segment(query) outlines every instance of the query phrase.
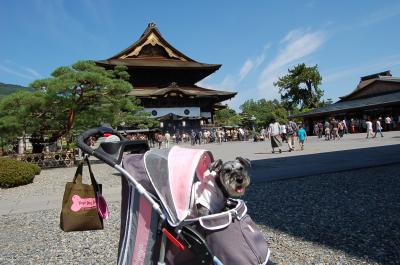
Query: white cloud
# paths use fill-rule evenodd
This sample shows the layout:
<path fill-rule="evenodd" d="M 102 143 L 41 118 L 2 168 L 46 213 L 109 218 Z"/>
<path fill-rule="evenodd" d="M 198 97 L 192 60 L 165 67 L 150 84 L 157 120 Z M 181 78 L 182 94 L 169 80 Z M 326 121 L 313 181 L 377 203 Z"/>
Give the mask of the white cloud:
<path fill-rule="evenodd" d="M 245 62 L 240 70 L 239 76 L 239 80 L 243 80 L 247 75 L 253 68 L 254 66 L 254 62 L 252 60 L 248 59 L 247 58 L 246 62 Z"/>
<path fill-rule="evenodd" d="M 38 72 L 31 68 L 27 67 L 22 67 L 17 65 L 13 62 L 9 60 L 2 60 L 8 65 L 0 64 L 0 71 L 16 76 L 21 77 L 25 79 L 32 80 L 43 77 L 38 73 Z"/>
<path fill-rule="evenodd" d="M 349 66 L 325 72 L 327 73 L 322 73 L 323 78 L 322 82 L 326 84 L 327 83 L 347 77 L 354 79 L 354 76 L 359 77 L 388 70 L 393 70 L 395 67 L 400 66 L 400 54 L 382 58 L 372 61 L 361 62 L 357 65 Z M 353 80 L 355 86 L 358 80 Z M 396 74 L 392 72 L 393 75 L 397 76 Z"/>
<path fill-rule="evenodd" d="M 0 71 L 20 77 L 27 79 L 34 79 L 31 76 L 26 74 L 12 69 L 6 66 L 2 65 L 0 65 Z"/>
<path fill-rule="evenodd" d="M 80 41 L 84 43 L 88 40 L 100 43 L 104 40 L 96 36 L 90 28 L 85 24 L 83 22 L 76 12 L 74 12 L 67 8 L 69 1 L 61 0 L 48 1 L 44 0 L 38 0 L 33 3 L 35 3 L 35 11 L 41 14 L 41 19 L 43 22 L 42 30 L 46 31 L 51 37 L 59 42 L 71 43 L 72 39 L 80 39 Z M 84 3 L 83 8 L 87 18 L 94 20 L 95 23 L 100 25 L 99 17 L 104 13 L 99 14 L 99 8 L 94 9 L 92 3 L 94 2 L 87 0 L 89 1 L 81 1 Z M 104 1 L 98 1 L 98 7 L 102 7 Z M 100 26 L 104 27 L 106 25 L 103 20 Z M 109 15 L 103 15 L 103 18 L 107 18 Z"/>
<path fill-rule="evenodd" d="M 257 86 L 261 96 L 270 99 L 278 98 L 279 94 L 278 89 L 273 86 L 273 84 L 278 78 L 286 73 L 288 68 L 292 67 L 295 63 L 300 63 L 299 59 L 303 60 L 308 56 L 317 51 L 326 40 L 326 34 L 322 31 L 315 31 L 313 32 L 296 29 L 291 31 L 281 40 L 280 45 L 284 46 L 278 53 L 278 54 L 263 70 L 259 78 Z"/>
<path fill-rule="evenodd" d="M 373 24 L 378 23 L 385 20 L 390 19 L 394 17 L 400 16 L 400 7 L 398 4 L 394 6 L 387 6 L 381 9 L 376 11 L 368 16 L 362 20 L 361 25 L 363 26 L 367 26 Z"/>
<path fill-rule="evenodd" d="M 42 75 L 41 75 L 35 70 L 31 68 L 27 67 L 26 66 L 25 71 L 26 71 L 32 75 L 33 77 L 38 78 L 42 78 Z"/>
<path fill-rule="evenodd" d="M 203 86 L 211 89 L 227 91 L 238 91 L 238 87 L 243 80 L 253 71 L 259 67 L 265 60 L 266 52 L 271 46 L 271 44 L 268 44 L 263 47 L 262 53 L 258 56 L 254 58 L 247 58 L 243 64 L 240 68 L 239 72 L 236 74 L 227 74 L 221 82 L 215 84 L 209 83 L 209 77 L 203 80 L 198 83 L 199 86 Z"/>

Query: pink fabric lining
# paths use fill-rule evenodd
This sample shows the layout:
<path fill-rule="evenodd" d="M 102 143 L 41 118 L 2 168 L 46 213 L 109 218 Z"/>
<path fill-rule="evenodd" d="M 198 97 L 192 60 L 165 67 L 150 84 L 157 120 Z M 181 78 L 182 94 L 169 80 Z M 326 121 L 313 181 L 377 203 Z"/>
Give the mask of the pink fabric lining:
<path fill-rule="evenodd" d="M 202 178 L 205 171 L 212 160 L 211 154 L 205 150 L 197 149 L 191 149 L 174 146 L 170 151 L 168 158 L 169 178 L 172 197 L 177 213 L 178 220 L 181 221 L 185 219 L 189 213 L 191 189 L 195 172 L 199 178 Z"/>
<path fill-rule="evenodd" d="M 148 238 L 150 231 L 151 217 L 152 207 L 143 195 L 140 195 L 139 210 L 139 215 L 137 227 L 138 230 L 135 241 L 131 265 L 144 265 L 148 242 Z"/>

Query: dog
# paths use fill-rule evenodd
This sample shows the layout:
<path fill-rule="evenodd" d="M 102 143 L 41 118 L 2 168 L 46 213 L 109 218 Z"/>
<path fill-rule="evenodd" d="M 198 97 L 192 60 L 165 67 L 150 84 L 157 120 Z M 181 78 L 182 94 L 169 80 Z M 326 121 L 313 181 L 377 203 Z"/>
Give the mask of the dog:
<path fill-rule="evenodd" d="M 228 161 L 224 163 L 219 159 L 210 164 L 202 179 L 204 180 L 194 183 L 194 189 L 196 193 L 195 198 L 195 204 L 197 211 L 197 216 L 203 216 L 220 212 L 225 206 L 229 198 L 235 198 L 244 196 L 246 188 L 250 185 L 250 178 L 248 174 L 248 170 L 251 166 L 250 160 L 238 156 L 234 161 Z"/>

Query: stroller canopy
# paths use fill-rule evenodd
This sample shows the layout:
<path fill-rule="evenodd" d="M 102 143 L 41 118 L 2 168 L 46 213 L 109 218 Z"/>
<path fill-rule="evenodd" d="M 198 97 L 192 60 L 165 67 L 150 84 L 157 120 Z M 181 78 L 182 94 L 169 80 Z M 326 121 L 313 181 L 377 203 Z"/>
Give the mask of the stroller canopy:
<path fill-rule="evenodd" d="M 198 149 L 191 149 L 175 146 L 169 149 L 156 149 L 146 152 L 144 158 L 145 167 L 149 178 L 160 200 L 167 212 L 167 219 L 172 226 L 177 226 L 190 214 L 190 205 L 192 185 L 196 176 L 201 181 L 204 173 L 207 170 L 208 166 L 213 160 L 213 156 L 209 151 Z"/>

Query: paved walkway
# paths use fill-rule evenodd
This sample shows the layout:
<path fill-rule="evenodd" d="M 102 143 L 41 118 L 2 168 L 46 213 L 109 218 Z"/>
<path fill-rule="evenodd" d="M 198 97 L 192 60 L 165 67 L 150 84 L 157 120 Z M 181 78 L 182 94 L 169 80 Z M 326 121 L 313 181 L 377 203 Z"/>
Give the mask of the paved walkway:
<path fill-rule="evenodd" d="M 272 149 L 269 141 L 256 143 L 248 141 L 245 145 L 241 142 L 236 142 L 225 144 L 218 144 L 199 146 L 194 148 L 204 148 L 210 150 L 214 154 L 215 158 L 220 158 L 224 160 L 230 160 L 238 156 L 246 157 L 252 160 L 252 177 L 253 183 L 261 182 L 279 179 L 291 178 L 363 168 L 371 167 L 400 162 L 400 132 L 386 132 L 384 137 L 379 137 L 371 139 L 366 139 L 364 134 L 345 135 L 341 140 L 329 141 L 315 137 L 309 137 L 305 144 L 305 150 L 299 151 L 288 152 L 288 147 L 286 143 L 283 145 L 281 154 L 278 153 L 272 154 Z"/>
<path fill-rule="evenodd" d="M 281 154 L 272 154 L 269 142 L 231 142 L 220 144 L 210 144 L 194 147 L 208 149 L 213 153 L 215 158 L 220 158 L 225 161 L 233 159 L 238 156 L 246 157 L 252 160 L 252 184 L 273 180 L 300 177 L 311 175 L 363 168 L 400 162 L 400 132 L 386 132 L 384 138 L 366 139 L 364 134 L 347 135 L 339 141 L 327 141 L 313 137 L 309 137 L 306 143 L 304 151 L 287 152 L 287 146 L 283 146 Z M 60 169 L 43 170 L 40 176 L 36 177 L 34 183 L 26 186 L 5 190 L 0 190 L 0 215 L 60 208 L 65 182 L 70 181 L 74 173 L 74 168 Z M 108 202 L 119 201 L 120 195 L 119 176 L 115 170 L 104 164 L 96 164 L 93 169 L 103 186 L 104 194 Z"/>

